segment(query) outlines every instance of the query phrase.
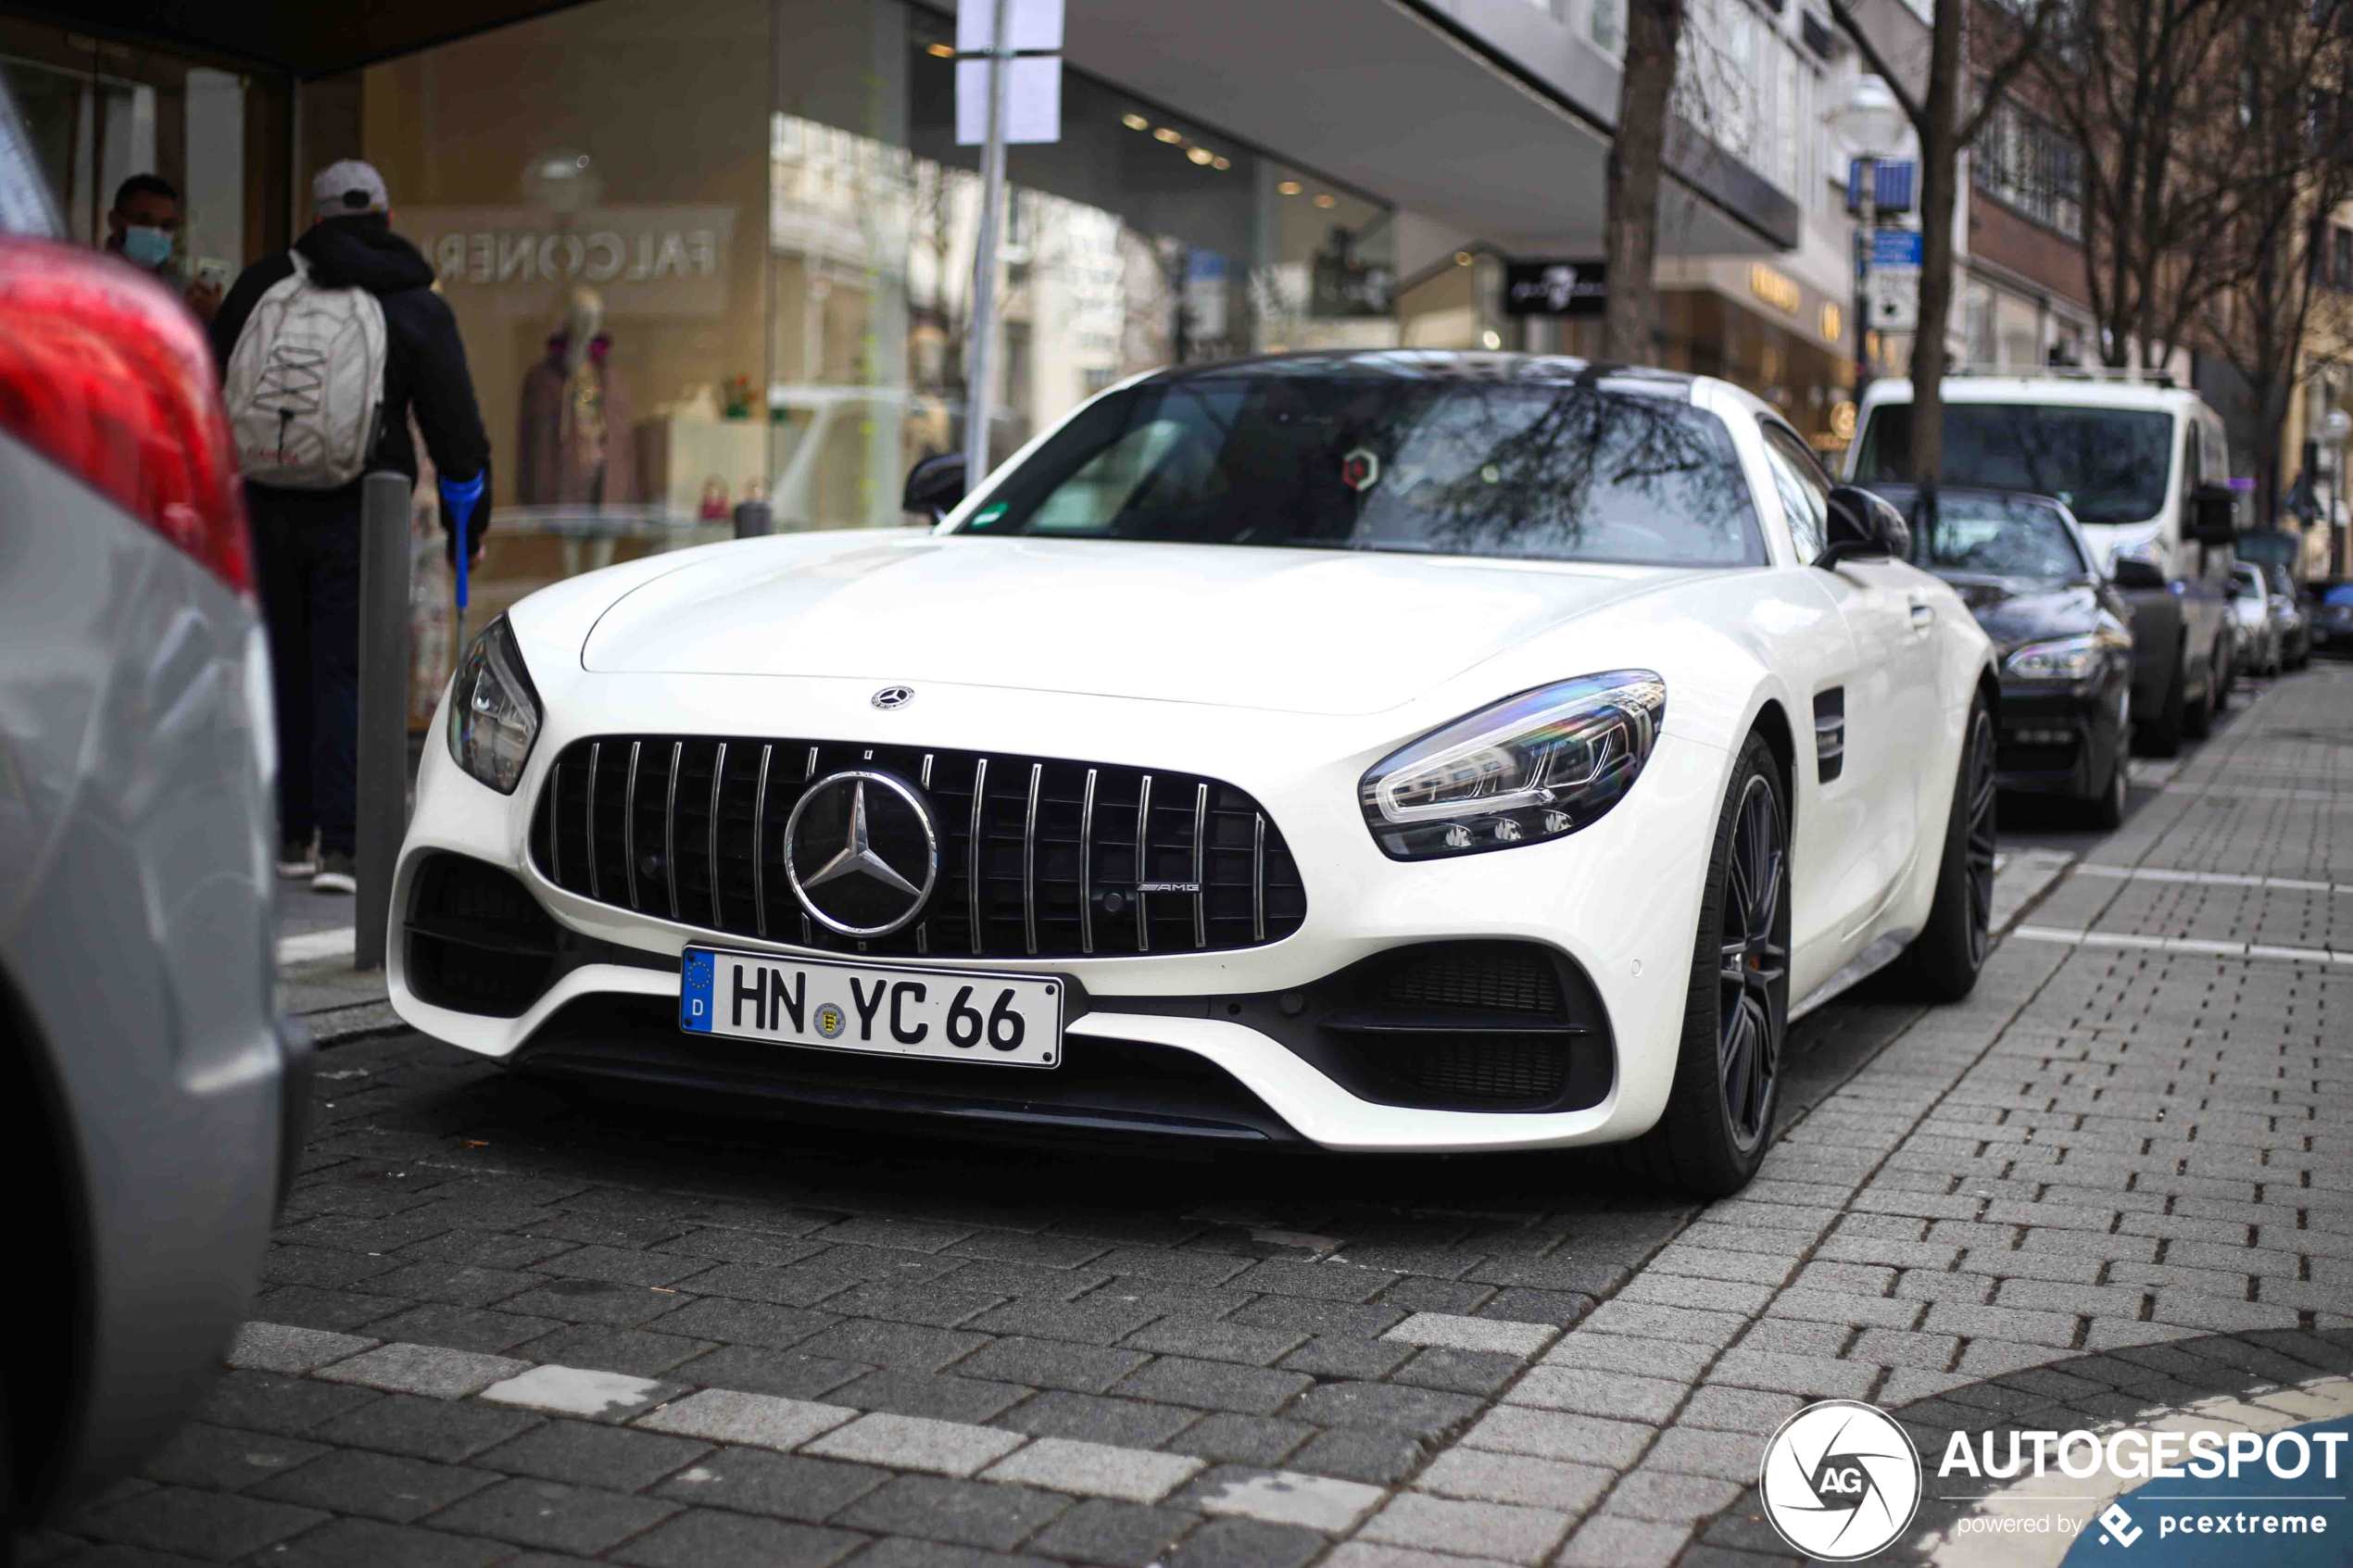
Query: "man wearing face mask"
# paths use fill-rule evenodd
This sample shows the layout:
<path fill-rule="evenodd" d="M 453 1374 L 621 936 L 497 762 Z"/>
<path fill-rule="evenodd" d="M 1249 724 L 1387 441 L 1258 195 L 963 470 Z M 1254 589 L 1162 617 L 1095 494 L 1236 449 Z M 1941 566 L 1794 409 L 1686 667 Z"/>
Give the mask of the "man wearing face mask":
<path fill-rule="evenodd" d="M 188 281 L 175 258 L 175 249 L 183 220 L 178 192 L 170 182 L 150 172 L 132 175 L 119 187 L 107 218 L 108 234 L 106 248 L 152 274 L 181 296 L 199 320 L 209 325 L 220 308 L 223 293 L 218 283 L 203 280 Z"/>

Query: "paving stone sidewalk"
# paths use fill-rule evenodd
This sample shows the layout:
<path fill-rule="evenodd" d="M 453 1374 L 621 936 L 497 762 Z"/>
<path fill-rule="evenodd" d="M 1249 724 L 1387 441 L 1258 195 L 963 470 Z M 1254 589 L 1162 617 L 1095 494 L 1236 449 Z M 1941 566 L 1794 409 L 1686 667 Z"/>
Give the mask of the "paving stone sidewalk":
<path fill-rule="evenodd" d="M 1810 1398 L 1843 1395 L 1899 1409 L 1922 1435 L 2065 1400 L 2113 1418 L 2136 1400 L 2299 1383 L 2353 1370 L 2353 1151 L 2341 1111 L 2353 1067 L 2343 893 L 2192 877 L 2353 884 L 2353 675 L 2325 670 L 2274 685 L 2080 866 L 2047 858 L 2006 868 L 2004 914 L 2063 935 L 2004 941 L 1968 1003 L 1933 1010 L 1865 994 L 1798 1026 L 1786 1133 L 1747 1193 L 1705 1207 L 1655 1195 L 1601 1156 L 1422 1160 L 1152 1157 L 864 1135 L 558 1094 L 375 1020 L 328 1031 L 317 1127 L 246 1330 L 205 1411 L 144 1473 L 24 1551 L 54 1563 L 793 1563 L 1411 1564 L 1729 1562 L 1781 1553 L 1749 1494 L 1767 1432 Z M 2319 960 L 2086 944 L 2082 933 L 2320 951 Z M 323 1022 L 373 1004 L 324 969 L 290 982 Z"/>

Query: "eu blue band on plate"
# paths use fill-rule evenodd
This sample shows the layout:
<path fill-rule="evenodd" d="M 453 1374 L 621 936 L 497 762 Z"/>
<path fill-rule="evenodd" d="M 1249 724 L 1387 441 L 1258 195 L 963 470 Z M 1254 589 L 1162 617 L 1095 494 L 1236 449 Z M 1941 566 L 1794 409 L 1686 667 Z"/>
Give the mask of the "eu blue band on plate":
<path fill-rule="evenodd" d="M 697 1032 L 711 1032 L 712 1024 L 712 995 L 714 977 L 714 960 L 710 952 L 688 948 L 684 955 L 680 1015 L 682 1029 Z"/>

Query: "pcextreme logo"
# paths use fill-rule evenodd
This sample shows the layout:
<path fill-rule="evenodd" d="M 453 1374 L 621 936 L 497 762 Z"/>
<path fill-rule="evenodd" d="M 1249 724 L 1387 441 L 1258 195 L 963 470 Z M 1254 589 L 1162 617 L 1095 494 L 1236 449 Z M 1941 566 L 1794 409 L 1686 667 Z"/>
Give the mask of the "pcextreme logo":
<path fill-rule="evenodd" d="M 1849 1562 L 1866 1558 L 1892 1544 L 1910 1524 L 1922 1495 L 1922 1463 L 1906 1432 L 1880 1409 L 1858 1401 L 1834 1400 L 1813 1403 L 1788 1419 L 1768 1439 L 1760 1471 L 1760 1495 L 1769 1524 L 1796 1550 L 1824 1561 Z"/>

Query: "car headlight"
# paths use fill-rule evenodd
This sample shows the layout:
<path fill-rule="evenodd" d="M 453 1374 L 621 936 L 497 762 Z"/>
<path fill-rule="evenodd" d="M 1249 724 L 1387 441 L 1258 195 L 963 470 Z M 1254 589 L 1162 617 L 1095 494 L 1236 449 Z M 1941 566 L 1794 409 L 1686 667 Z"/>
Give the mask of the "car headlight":
<path fill-rule="evenodd" d="M 451 758 L 470 775 L 505 795 L 515 791 L 541 726 L 541 706 L 507 620 L 502 615 L 491 621 L 468 647 L 453 684 L 447 739 Z"/>
<path fill-rule="evenodd" d="M 2072 683 L 2084 680 L 2095 673 L 2108 653 L 2129 647 L 2129 641 L 2109 631 L 2030 644 L 2016 648 L 2004 659 L 2004 673 L 2023 680 Z"/>
<path fill-rule="evenodd" d="M 1556 838 L 1592 824 L 1625 797 L 1653 751 L 1664 716 L 1667 690 L 1658 673 L 1623 669 L 1586 676 L 1526 692 L 1479 710 L 1406 746 L 1376 764 L 1360 782 L 1360 802 L 1368 826 L 1384 853 L 1396 859 L 1420 859 L 1481 852 Z"/>

